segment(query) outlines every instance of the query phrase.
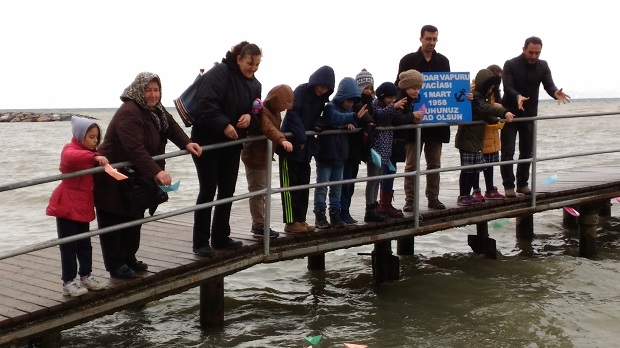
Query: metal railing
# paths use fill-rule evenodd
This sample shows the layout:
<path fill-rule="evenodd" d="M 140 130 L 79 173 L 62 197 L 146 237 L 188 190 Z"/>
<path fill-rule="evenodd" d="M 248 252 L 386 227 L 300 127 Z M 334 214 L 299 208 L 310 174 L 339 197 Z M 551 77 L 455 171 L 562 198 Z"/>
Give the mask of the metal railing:
<path fill-rule="evenodd" d="M 415 171 L 366 177 L 361 177 L 333 182 L 308 184 L 282 188 L 271 186 L 272 172 L 271 173 L 272 152 L 271 141 L 267 141 L 267 161 L 266 168 L 267 172 L 266 189 L 240 194 L 227 198 L 183 208 L 104 228 L 100 228 L 69 237 L 59 238 L 33 244 L 0 253 L 0 260 L 15 256 L 98 235 L 194 211 L 241 200 L 256 196 L 265 195 L 264 254 L 269 255 L 269 236 L 272 195 L 283 192 L 310 189 L 341 184 L 355 183 L 394 178 L 414 176 L 415 187 L 418 191 L 420 187 L 420 177 L 427 174 L 454 171 L 466 169 L 477 169 L 510 164 L 531 163 L 531 208 L 536 207 L 536 166 L 538 162 L 586 156 L 614 153 L 620 153 L 620 148 L 580 152 L 564 155 L 537 157 L 537 121 L 571 118 L 607 116 L 619 115 L 620 112 L 608 112 L 604 113 L 595 113 L 549 116 L 539 116 L 523 118 L 515 118 L 513 122 L 533 122 L 533 158 L 463 166 L 444 167 L 430 170 L 420 170 L 421 155 L 416 156 L 416 164 Z M 0 186 L 0 193 L 17 189 L 85 175 L 97 174 L 104 171 L 104 167 L 95 168 L 12 183 Z M 376 131 L 397 130 L 411 130 L 417 132 L 416 141 L 416 148 L 420 153 L 421 129 L 429 127 L 468 125 L 469 124 L 484 124 L 483 121 L 457 123 L 440 123 L 383 127 L 376 127 Z M 203 152 L 219 148 L 255 141 L 265 141 L 267 137 L 260 135 L 222 143 L 202 146 Z M 309 136 L 321 136 L 333 134 L 351 133 L 360 132 L 361 128 L 354 130 L 326 130 L 319 133 L 311 131 L 305 132 Z M 155 161 L 182 156 L 190 154 L 187 150 L 179 150 L 152 157 Z M 414 218 L 415 228 L 419 227 L 419 195 L 415 195 L 414 202 Z M 117 168 L 131 166 L 131 161 L 111 164 L 112 168 Z"/>

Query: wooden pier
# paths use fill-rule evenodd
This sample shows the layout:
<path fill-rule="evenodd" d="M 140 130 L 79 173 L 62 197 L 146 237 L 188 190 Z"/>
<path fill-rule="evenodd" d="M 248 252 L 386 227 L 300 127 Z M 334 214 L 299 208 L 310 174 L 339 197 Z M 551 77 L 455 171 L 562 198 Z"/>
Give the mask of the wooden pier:
<path fill-rule="evenodd" d="M 244 245 L 240 249 L 220 252 L 213 257 L 200 257 L 192 253 L 192 235 L 193 213 L 188 213 L 148 223 L 142 227 L 141 246 L 137 256 L 149 265 L 149 269 L 130 280 L 110 279 L 103 265 L 98 237 L 92 238 L 93 250 L 93 273 L 109 284 L 109 288 L 75 298 L 63 296 L 61 291 L 59 250 L 58 246 L 0 260 L 0 346 L 24 342 L 50 332 L 61 330 L 126 308 L 138 306 L 201 285 L 201 325 L 221 325 L 224 320 L 223 302 L 217 299 L 224 294 L 224 277 L 260 263 L 270 263 L 308 256 L 308 266 L 316 269 L 321 267 L 320 259 L 326 252 L 358 246 L 374 244 L 377 252 L 391 257 L 391 240 L 408 240 L 413 237 L 461 226 L 477 224 L 479 242 L 485 242 L 488 221 L 504 218 L 523 219 L 522 230 L 515 231 L 517 237 L 532 238 L 534 233 L 528 233 L 528 222 L 535 213 L 570 206 L 582 212 L 581 217 L 573 221 L 580 229 L 583 256 L 595 254 L 595 234 L 589 226 L 596 222 L 597 214 L 609 207 L 610 200 L 620 195 L 620 166 L 608 166 L 600 168 L 581 168 L 558 173 L 558 180 L 551 185 L 543 185 L 542 180 L 551 174 L 538 173 L 539 181 L 536 186 L 536 204 L 532 205 L 531 197 L 525 196 L 464 207 L 456 206 L 457 188 L 443 183 L 440 198 L 447 206 L 447 210 L 427 210 L 424 197 L 420 202 L 420 215 L 422 219 L 417 227 L 413 215 L 405 213 L 405 218 L 391 220 L 385 223 L 362 223 L 365 205 L 363 197 L 364 183 L 356 183 L 356 193 L 351 208 L 351 214 L 361 222 L 344 228 L 321 230 L 305 234 L 283 234 L 278 238 L 270 241 L 269 255 L 264 255 L 263 240 L 251 237 L 249 211 L 245 200 L 234 203 L 231 220 L 232 238 L 243 241 Z M 280 206 L 273 206 L 271 219 L 274 229 L 282 229 Z M 405 201 L 398 191 L 394 204 L 400 206 Z M 310 206 L 307 222 L 313 223 L 314 219 Z M 488 254 L 489 250 L 479 250 L 478 253 Z M 385 259 L 378 258 L 380 268 Z"/>

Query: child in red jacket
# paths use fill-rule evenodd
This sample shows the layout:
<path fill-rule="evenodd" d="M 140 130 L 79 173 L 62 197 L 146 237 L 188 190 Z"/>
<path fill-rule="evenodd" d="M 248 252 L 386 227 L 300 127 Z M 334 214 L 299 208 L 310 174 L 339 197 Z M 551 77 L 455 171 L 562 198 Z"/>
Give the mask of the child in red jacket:
<path fill-rule="evenodd" d="M 95 219 L 93 190 L 94 182 L 92 174 L 64 179 L 53 192 L 46 210 L 47 215 L 56 217 L 58 238 L 68 237 L 89 231 L 89 222 Z M 85 238 L 60 245 L 63 287 L 62 294 L 68 296 L 80 296 L 91 290 L 101 290 L 106 286 L 92 275 L 92 249 L 90 238 Z M 62 174 L 93 168 L 95 164 L 102 166 L 108 164 L 108 159 L 95 151 L 101 140 L 100 127 L 92 120 L 84 118 L 73 116 L 71 120 L 73 137 L 70 143 L 66 144 L 61 152 L 60 170 Z M 78 272 L 80 276 L 80 281 L 75 280 Z M 77 264 L 79 261 L 79 273 Z"/>

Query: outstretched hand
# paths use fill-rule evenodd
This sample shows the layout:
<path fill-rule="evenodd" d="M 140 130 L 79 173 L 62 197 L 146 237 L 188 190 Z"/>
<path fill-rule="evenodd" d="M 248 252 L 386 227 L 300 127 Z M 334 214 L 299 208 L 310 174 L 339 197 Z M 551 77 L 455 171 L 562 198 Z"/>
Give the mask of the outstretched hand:
<path fill-rule="evenodd" d="M 394 103 L 394 108 L 397 109 L 403 109 L 406 102 L 407 102 L 407 98 L 405 97 L 401 99 Z"/>
<path fill-rule="evenodd" d="M 517 97 L 517 101 L 518 109 L 521 111 L 525 111 L 523 105 L 524 102 L 529 100 L 531 98 L 527 97 L 524 97 L 520 95 Z"/>
<path fill-rule="evenodd" d="M 554 95 L 556 98 L 558 102 L 558 106 L 560 103 L 561 102 L 565 104 L 565 103 L 570 102 L 570 96 L 563 92 L 563 88 L 561 88 L 555 92 Z"/>
<path fill-rule="evenodd" d="M 365 103 L 359 111 L 358 110 L 357 117 L 358 119 L 362 118 L 365 113 L 366 115 L 367 110 L 367 106 Z"/>

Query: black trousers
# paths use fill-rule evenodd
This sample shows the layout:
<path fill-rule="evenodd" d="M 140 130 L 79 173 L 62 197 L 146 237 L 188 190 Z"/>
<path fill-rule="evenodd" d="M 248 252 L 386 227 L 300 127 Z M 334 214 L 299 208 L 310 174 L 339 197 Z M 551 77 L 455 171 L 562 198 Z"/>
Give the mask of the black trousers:
<path fill-rule="evenodd" d="M 217 200 L 234 196 L 239 168 L 242 145 L 237 145 L 206 151 L 199 157 L 192 156 L 197 172 L 199 184 L 199 191 L 196 204 L 201 204 L 213 201 L 217 190 Z M 230 234 L 230 218 L 232 203 L 229 203 L 194 211 L 193 242 L 193 248 L 201 248 L 209 245 L 209 239 L 216 243 L 225 242 Z M 212 223 L 211 218 L 212 209 L 214 210 Z"/>
<path fill-rule="evenodd" d="M 515 149 L 517 134 L 519 139 L 519 159 L 527 159 L 532 158 L 533 152 L 533 122 L 516 122 L 514 123 L 506 123 L 501 131 L 501 161 L 509 161 L 514 160 Z M 528 186 L 530 171 L 530 163 L 517 163 L 516 180 L 516 188 Z M 513 164 L 500 165 L 500 170 L 504 188 L 509 189 L 515 189 L 515 175 L 513 169 Z"/>
<path fill-rule="evenodd" d="M 309 189 L 302 189 L 304 190 L 286 191 L 281 192 L 283 213 L 283 223 L 305 222 L 308 208 L 309 198 Z M 286 157 L 279 157 L 280 180 L 280 184 L 282 188 L 309 184 L 311 171 L 310 164 L 288 160 Z"/>
<path fill-rule="evenodd" d="M 107 271 L 113 272 L 123 265 L 134 264 L 137 260 L 135 256 L 139 248 L 140 243 L 141 225 L 130 227 L 99 235 L 104 264 Z M 97 219 L 99 228 L 103 228 L 113 226 L 122 223 L 138 220 L 141 217 L 132 217 L 114 214 L 97 208 Z"/>
<path fill-rule="evenodd" d="M 92 271 L 92 248 L 90 238 L 86 238 L 64 244 L 59 245 L 60 249 L 62 273 L 60 278 L 65 282 L 73 281 L 78 273 L 78 261 L 79 263 L 79 275 L 84 276 L 89 275 Z M 74 236 L 89 231 L 89 223 L 70 220 L 62 218 L 56 218 L 57 232 L 59 238 Z"/>

